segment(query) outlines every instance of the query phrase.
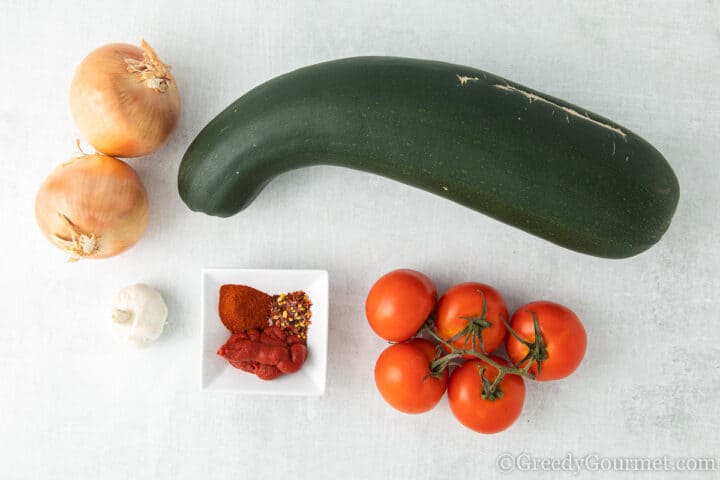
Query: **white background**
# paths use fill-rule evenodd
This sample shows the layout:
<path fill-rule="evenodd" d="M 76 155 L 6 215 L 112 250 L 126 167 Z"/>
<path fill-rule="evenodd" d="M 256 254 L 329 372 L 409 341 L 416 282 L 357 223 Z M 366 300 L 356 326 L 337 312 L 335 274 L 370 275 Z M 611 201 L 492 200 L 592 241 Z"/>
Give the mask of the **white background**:
<path fill-rule="evenodd" d="M 0 200 L 0 469 L 2 478 L 142 479 L 251 478 L 424 478 L 437 477 L 492 478 L 499 475 L 494 459 L 503 452 L 548 457 L 594 453 L 606 456 L 720 456 L 720 342 L 719 167 L 720 93 L 720 8 L 717 1 L 491 2 L 466 1 L 242 2 L 31 2 L 10 0 L 0 14 L 0 145 L 2 149 Z M 337 168 L 317 167 L 282 175 L 243 214 L 223 220 L 189 212 L 176 193 L 176 174 L 183 151 L 202 127 L 233 99 L 271 77 L 314 62 L 361 54 L 387 54 L 443 60 L 481 68 L 598 112 L 641 134 L 667 157 L 680 179 L 681 199 L 671 230 L 655 248 L 630 260 L 610 261 L 573 253 L 434 196 L 382 178 Z M 529 385 L 522 419 L 505 433 L 484 437 L 457 424 L 444 400 L 429 414 L 408 417 L 392 410 L 376 393 L 372 374 L 375 359 L 385 345 L 368 328 L 363 312 L 365 294 L 378 275 L 399 266 L 415 267 L 433 277 L 440 291 L 459 281 L 478 280 L 497 286 L 512 309 L 534 299 L 552 299 L 572 307 L 585 322 L 589 340 L 586 360 L 574 376 L 562 382 Z M 131 161 L 150 191 L 151 226 L 138 246 L 113 260 L 70 263 L 40 235 L 33 216 L 34 192 L 52 168 L 72 156 L 77 133 L 68 111 L 68 89 L 75 66 L 94 47 L 114 41 L 138 42 L 144 36 L 174 69 L 184 105 L 180 124 L 169 145 L 154 156 Z M 327 393 L 321 398 L 252 397 L 199 392 L 200 269 L 210 267 L 328 268 L 331 293 Z M 142 352 L 115 346 L 107 328 L 114 291 L 139 280 L 159 287 L 170 305 L 170 326 L 157 344 Z M 503 478 L 558 478 L 554 475 L 517 474 Z M 674 478 L 711 478 L 716 474 L 681 475 Z"/>

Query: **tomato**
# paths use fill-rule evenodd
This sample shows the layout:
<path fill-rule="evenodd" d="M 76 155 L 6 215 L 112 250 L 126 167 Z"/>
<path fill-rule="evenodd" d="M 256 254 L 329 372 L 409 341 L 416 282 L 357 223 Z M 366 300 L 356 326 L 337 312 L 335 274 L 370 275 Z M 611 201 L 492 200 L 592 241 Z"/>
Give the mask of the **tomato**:
<path fill-rule="evenodd" d="M 536 315 L 544 349 L 540 366 L 540 373 L 537 372 L 537 362 L 533 362 L 529 369 L 531 373 L 535 374 L 538 381 L 544 381 L 560 379 L 568 376 L 579 366 L 585 354 L 587 341 L 585 329 L 577 316 L 569 309 L 559 304 L 546 301 L 539 301 L 524 305 L 513 314 L 510 324 L 511 328 L 523 339 L 534 346 L 536 338 L 533 313 Z M 506 340 L 506 350 L 513 363 L 522 367 L 530 360 L 525 359 L 530 348 L 508 332 Z"/>
<path fill-rule="evenodd" d="M 497 349 L 502 343 L 506 332 L 505 322 L 509 318 L 505 302 L 500 293 L 490 286 L 480 283 L 468 282 L 453 286 L 440 299 L 437 309 L 437 318 L 435 324 L 437 332 L 444 340 L 449 340 L 458 334 L 470 324 L 470 336 L 464 334 L 454 341 L 453 345 L 458 348 L 473 348 L 478 351 L 490 353 Z"/>
<path fill-rule="evenodd" d="M 451 410 L 458 421 L 468 428 L 480 433 L 490 434 L 499 432 L 508 428 L 517 420 L 521 413 L 525 397 L 525 385 L 521 376 L 510 374 L 506 374 L 499 383 L 499 390 L 501 394 L 494 400 L 483 398 L 483 386 L 480 374 L 481 367 L 486 367 L 482 376 L 492 383 L 496 378 L 499 370 L 480 360 L 470 360 L 454 370 L 449 380 L 448 389 L 448 399 Z M 493 360 L 502 365 L 506 364 L 505 360 L 492 356 Z"/>
<path fill-rule="evenodd" d="M 442 376 L 437 378 L 430 375 L 430 365 L 434 358 L 436 349 L 434 344 L 424 339 L 417 338 L 401 343 L 391 345 L 382 352 L 375 365 L 375 380 L 378 390 L 387 403 L 399 411 L 410 414 L 422 413 L 432 409 L 442 397 L 446 389 L 448 375 L 447 369 L 443 370 Z"/>
<path fill-rule="evenodd" d="M 376 334 L 389 341 L 397 342 L 406 340 L 414 336 L 421 327 L 432 311 L 437 300 L 437 291 L 431 280 L 422 273 L 407 269 L 400 269 L 388 273 L 380 278 L 371 288 L 366 301 L 366 316 L 371 327 Z"/>

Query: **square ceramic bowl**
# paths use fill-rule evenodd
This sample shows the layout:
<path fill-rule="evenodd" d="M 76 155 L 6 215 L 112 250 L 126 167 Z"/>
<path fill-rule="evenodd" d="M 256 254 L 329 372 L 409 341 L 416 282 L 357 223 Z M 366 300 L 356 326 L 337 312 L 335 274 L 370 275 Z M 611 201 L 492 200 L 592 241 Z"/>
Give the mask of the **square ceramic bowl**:
<path fill-rule="evenodd" d="M 209 391 L 229 391 L 247 394 L 318 396 L 324 394 L 326 382 L 328 323 L 328 272 L 324 270 L 276 270 L 254 269 L 203 269 L 202 276 L 201 389 Z M 307 339 L 308 353 L 306 361 L 298 372 L 281 376 L 271 381 L 260 380 L 256 376 L 234 368 L 224 359 L 216 354 L 218 348 L 226 342 L 230 334 L 219 318 L 218 307 L 220 287 L 225 284 L 242 284 L 256 288 L 271 295 L 299 290 L 308 294 L 312 303 L 312 317 Z"/>

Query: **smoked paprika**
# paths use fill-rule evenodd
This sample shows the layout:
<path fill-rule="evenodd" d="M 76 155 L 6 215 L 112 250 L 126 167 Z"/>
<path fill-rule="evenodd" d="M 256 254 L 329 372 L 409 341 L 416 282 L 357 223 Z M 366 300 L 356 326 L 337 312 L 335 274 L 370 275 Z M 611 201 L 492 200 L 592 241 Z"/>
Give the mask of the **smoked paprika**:
<path fill-rule="evenodd" d="M 270 312 L 270 307 L 273 297 L 257 289 L 244 285 L 229 285 L 221 285 L 219 303 L 219 315 L 222 322 L 232 333 L 238 333 L 253 329 L 262 329 L 268 325 L 268 319 Z"/>

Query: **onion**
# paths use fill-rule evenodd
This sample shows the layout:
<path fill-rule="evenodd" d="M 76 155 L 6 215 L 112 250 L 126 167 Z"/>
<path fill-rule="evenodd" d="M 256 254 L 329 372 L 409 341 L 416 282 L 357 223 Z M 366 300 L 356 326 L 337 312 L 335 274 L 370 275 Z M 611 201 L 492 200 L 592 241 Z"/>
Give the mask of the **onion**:
<path fill-rule="evenodd" d="M 101 154 L 80 156 L 55 168 L 42 185 L 36 197 L 35 216 L 42 232 L 52 243 L 70 255 L 70 261 L 86 258 L 106 258 L 122 252 L 136 243 L 146 228 L 148 217 L 148 204 L 146 191 L 140 179 L 134 170 L 121 160 Z"/>
<path fill-rule="evenodd" d="M 180 110 L 180 101 L 177 87 L 168 65 L 163 64 L 149 44 L 142 40 L 141 48 L 128 44 L 111 44 L 100 47 L 89 54 L 78 67 L 71 85 L 70 100 L 72 115 L 83 137 L 98 151 L 112 156 L 133 157 L 145 155 L 155 151 L 166 143 L 177 124 Z"/>

